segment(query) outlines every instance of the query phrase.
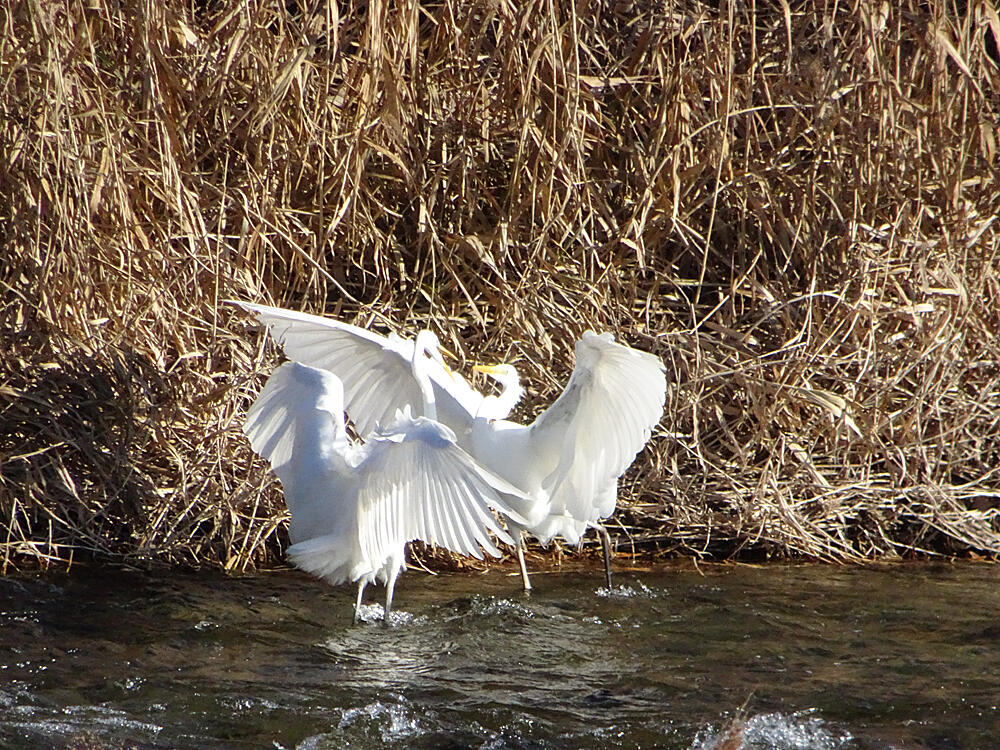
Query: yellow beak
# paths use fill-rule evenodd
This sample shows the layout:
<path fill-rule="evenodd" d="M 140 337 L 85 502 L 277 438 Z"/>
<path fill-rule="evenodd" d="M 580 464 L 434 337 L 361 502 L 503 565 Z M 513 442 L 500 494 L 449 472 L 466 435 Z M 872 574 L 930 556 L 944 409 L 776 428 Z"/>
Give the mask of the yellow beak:
<path fill-rule="evenodd" d="M 475 365 L 472 369 L 477 372 L 488 374 L 496 374 L 501 365 Z"/>
<path fill-rule="evenodd" d="M 444 356 L 454 361 L 458 361 L 458 357 L 452 352 L 444 346 L 439 344 L 437 348 L 438 352 Z M 450 376 L 453 372 L 451 368 L 442 359 L 441 363 Z"/>

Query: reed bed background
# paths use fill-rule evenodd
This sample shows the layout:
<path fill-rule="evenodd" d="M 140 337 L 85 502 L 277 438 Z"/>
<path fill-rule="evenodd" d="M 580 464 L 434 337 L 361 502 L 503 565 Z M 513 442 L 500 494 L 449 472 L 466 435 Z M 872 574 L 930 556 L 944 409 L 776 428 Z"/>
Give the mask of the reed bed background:
<path fill-rule="evenodd" d="M 996 556 L 1000 551 L 1000 306 L 997 157 L 1000 117 L 999 21 L 993 2 L 826 0 L 764 2 L 497 0 L 286 2 L 227 0 L 13 0 L 0 6 L 0 554 L 4 567 L 93 559 L 252 568 L 280 558 L 284 519 L 280 490 L 240 434 L 241 416 L 279 355 L 244 314 L 221 303 L 228 297 L 276 304 L 409 335 L 428 325 L 467 362 L 513 360 L 526 378 L 529 397 L 518 413 L 527 419 L 554 399 L 571 370 L 573 341 L 590 327 L 662 356 L 672 381 L 665 416 L 651 443 L 621 483 L 619 511 L 609 524 L 620 552 L 756 558 L 797 556 L 834 561 L 931 555 Z"/>

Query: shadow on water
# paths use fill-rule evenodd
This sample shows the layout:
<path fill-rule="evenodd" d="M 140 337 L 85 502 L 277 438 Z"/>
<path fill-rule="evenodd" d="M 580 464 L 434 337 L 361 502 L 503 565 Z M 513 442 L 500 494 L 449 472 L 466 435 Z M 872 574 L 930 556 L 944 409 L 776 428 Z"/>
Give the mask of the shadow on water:
<path fill-rule="evenodd" d="M 615 590 L 601 590 L 598 572 L 537 574 L 531 597 L 520 594 L 517 578 L 500 574 L 430 577 L 410 572 L 402 580 L 390 628 L 380 626 L 381 607 L 367 604 L 364 623 L 351 626 L 352 590 L 333 589 L 295 572 L 229 579 L 213 575 L 148 576 L 107 571 L 0 579 L 0 747 L 299 748 L 675 748 L 684 750 L 985 748 L 995 746 L 1000 722 L 1000 587 L 1000 567 L 923 565 L 872 569 L 813 567 L 718 567 L 699 572 L 673 569 L 638 573 L 620 572 Z"/>

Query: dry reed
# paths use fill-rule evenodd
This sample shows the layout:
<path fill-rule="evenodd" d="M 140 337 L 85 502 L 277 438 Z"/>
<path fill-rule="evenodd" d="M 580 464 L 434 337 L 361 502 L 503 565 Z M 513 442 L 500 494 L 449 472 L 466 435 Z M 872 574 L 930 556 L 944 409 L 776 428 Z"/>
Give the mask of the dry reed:
<path fill-rule="evenodd" d="M 279 552 L 284 512 L 279 489 L 239 435 L 240 417 L 276 357 L 260 332 L 220 300 L 231 297 L 296 307 L 403 333 L 428 325 L 467 360 L 514 360 L 528 380 L 526 418 L 551 401 L 570 371 L 573 339 L 590 326 L 663 356 L 673 381 L 662 429 L 623 482 L 614 529 L 620 549 L 725 556 L 799 555 L 837 561 L 930 554 L 995 556 L 1000 550 L 1000 307 L 997 161 L 1000 23 L 993 2 L 780 0 L 776 2 L 460 0 L 355 2 L 12 0 L 0 7 L 0 542 L 3 566 L 92 558 L 248 567 L 265 564 Z"/>

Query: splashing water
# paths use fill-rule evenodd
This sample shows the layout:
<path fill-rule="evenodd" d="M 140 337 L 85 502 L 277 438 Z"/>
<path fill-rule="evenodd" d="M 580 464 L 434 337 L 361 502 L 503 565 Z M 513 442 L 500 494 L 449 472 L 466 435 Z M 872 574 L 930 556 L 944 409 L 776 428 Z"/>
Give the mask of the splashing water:
<path fill-rule="evenodd" d="M 700 730 L 690 750 L 837 750 L 848 747 L 853 737 L 849 732 L 828 726 L 822 719 L 811 715 L 813 711 L 801 711 L 789 716 L 779 712 L 755 715 L 747 719 L 735 718 L 720 729 Z"/>
<path fill-rule="evenodd" d="M 625 599 L 639 597 L 643 596 L 648 597 L 654 597 L 658 594 L 639 581 L 635 582 L 638 588 L 626 585 L 613 586 L 610 590 L 607 586 L 596 589 L 595 594 L 600 597 L 605 598 L 621 598 Z"/>
<path fill-rule="evenodd" d="M 385 624 L 384 607 L 379 604 L 376 603 L 372 604 L 362 604 L 359 610 L 359 622 L 367 624 Z M 408 612 L 395 609 L 390 612 L 387 624 L 391 627 L 404 627 L 415 623 L 420 619 Z"/>
<path fill-rule="evenodd" d="M 418 720 L 414 717 L 408 703 L 400 696 L 392 696 L 393 702 L 388 703 L 380 702 L 370 703 L 363 707 L 343 710 L 343 715 L 338 724 L 338 729 L 343 730 L 355 724 L 361 719 L 376 725 L 379 736 L 384 743 L 388 743 L 417 736 L 421 733 Z"/>

